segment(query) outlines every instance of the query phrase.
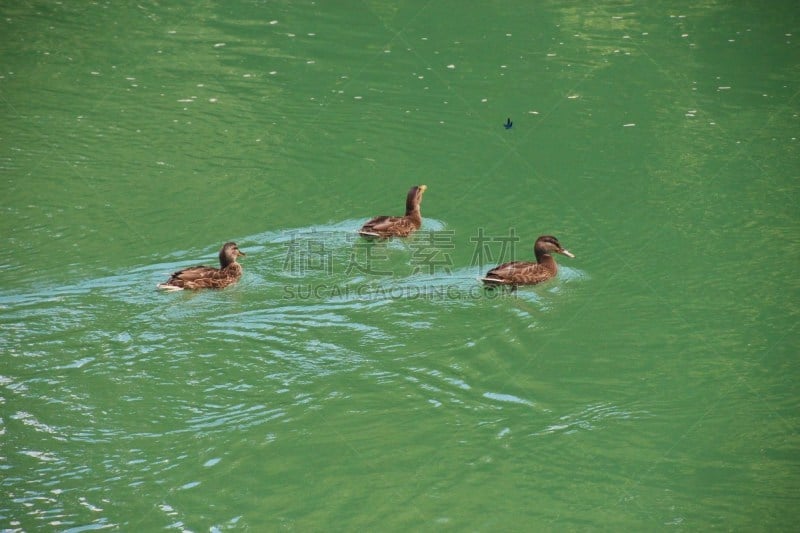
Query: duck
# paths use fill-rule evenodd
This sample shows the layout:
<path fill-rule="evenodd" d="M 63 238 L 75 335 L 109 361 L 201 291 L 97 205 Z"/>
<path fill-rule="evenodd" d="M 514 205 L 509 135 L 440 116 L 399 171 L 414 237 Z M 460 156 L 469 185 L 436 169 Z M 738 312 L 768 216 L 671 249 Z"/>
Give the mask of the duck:
<path fill-rule="evenodd" d="M 484 277 L 479 279 L 488 286 L 493 287 L 501 285 L 510 286 L 514 288 L 518 285 L 532 285 L 541 283 L 556 276 L 558 269 L 557 264 L 551 253 L 558 253 L 571 258 L 576 257 L 572 253 L 564 249 L 556 237 L 549 235 L 538 236 L 534 246 L 534 252 L 537 262 L 517 261 L 507 262 L 488 271 Z"/>
<path fill-rule="evenodd" d="M 396 216 L 378 216 L 371 219 L 364 224 L 358 232 L 362 237 L 375 238 L 404 237 L 408 236 L 420 228 L 422 221 L 420 210 L 420 205 L 423 195 L 427 188 L 427 185 L 416 185 L 409 190 L 406 200 L 406 209 L 405 216 L 400 217 Z"/>
<path fill-rule="evenodd" d="M 241 266 L 236 259 L 247 255 L 240 250 L 235 242 L 226 242 L 222 247 L 219 253 L 220 268 L 216 268 L 202 265 L 187 268 L 172 273 L 168 281 L 157 285 L 157 289 L 172 291 L 188 289 L 192 290 L 209 288 L 214 289 L 220 289 L 236 283 L 241 276 L 243 271 Z"/>

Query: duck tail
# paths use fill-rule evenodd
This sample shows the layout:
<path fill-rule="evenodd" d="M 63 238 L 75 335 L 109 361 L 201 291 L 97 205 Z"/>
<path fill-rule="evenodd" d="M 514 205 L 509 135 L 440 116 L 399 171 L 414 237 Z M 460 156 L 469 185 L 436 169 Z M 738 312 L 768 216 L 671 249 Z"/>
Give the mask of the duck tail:
<path fill-rule="evenodd" d="M 184 290 L 183 287 L 179 287 L 166 283 L 162 283 L 157 285 L 157 289 L 166 291 L 170 292 L 175 291 L 179 291 Z"/>

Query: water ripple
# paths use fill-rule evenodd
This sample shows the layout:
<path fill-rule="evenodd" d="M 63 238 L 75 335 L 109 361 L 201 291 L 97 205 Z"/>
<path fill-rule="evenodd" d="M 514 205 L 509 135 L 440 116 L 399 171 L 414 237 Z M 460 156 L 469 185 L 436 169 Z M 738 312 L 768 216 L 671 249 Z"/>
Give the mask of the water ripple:
<path fill-rule="evenodd" d="M 228 406 L 206 405 L 201 415 L 186 419 L 188 427 L 180 432 L 188 431 L 192 433 L 199 432 L 206 433 L 212 430 L 221 430 L 242 429 L 257 426 L 286 416 L 286 412 L 282 409 L 275 408 L 271 409 L 263 405 L 253 405 L 237 404 Z"/>
<path fill-rule="evenodd" d="M 578 412 L 560 416 L 557 420 L 541 430 L 533 433 L 532 436 L 540 436 L 558 433 L 572 433 L 580 431 L 590 431 L 605 428 L 610 422 L 624 420 L 633 420 L 648 417 L 647 413 L 627 411 L 611 404 L 590 405 Z"/>

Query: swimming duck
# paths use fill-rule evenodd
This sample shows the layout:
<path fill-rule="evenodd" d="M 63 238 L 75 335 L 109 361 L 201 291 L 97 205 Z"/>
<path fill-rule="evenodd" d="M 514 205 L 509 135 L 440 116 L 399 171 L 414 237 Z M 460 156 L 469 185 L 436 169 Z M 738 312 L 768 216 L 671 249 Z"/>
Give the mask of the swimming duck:
<path fill-rule="evenodd" d="M 508 285 L 514 287 L 518 285 L 529 285 L 541 283 L 556 276 L 558 268 L 555 260 L 550 252 L 559 253 L 571 258 L 576 257 L 567 250 L 563 248 L 556 237 L 546 235 L 538 237 L 534 246 L 534 252 L 537 262 L 515 261 L 502 264 L 492 269 L 481 279 L 485 284 L 493 287 L 499 285 Z"/>
<path fill-rule="evenodd" d="M 401 217 L 391 216 L 379 216 L 371 219 L 364 224 L 358 233 L 364 237 L 381 238 L 386 238 L 394 236 L 403 237 L 407 236 L 420 228 L 422 221 L 420 210 L 420 205 L 423 193 L 427 190 L 426 185 L 419 185 L 411 188 L 407 195 L 405 216 Z"/>
<path fill-rule="evenodd" d="M 177 271 L 172 274 L 167 282 L 159 284 L 156 288 L 171 291 L 187 289 L 199 289 L 208 288 L 219 289 L 234 284 L 242 276 L 242 268 L 236 258 L 247 255 L 240 250 L 235 242 L 225 242 L 219 253 L 220 268 L 216 268 L 202 265 L 188 268 Z"/>

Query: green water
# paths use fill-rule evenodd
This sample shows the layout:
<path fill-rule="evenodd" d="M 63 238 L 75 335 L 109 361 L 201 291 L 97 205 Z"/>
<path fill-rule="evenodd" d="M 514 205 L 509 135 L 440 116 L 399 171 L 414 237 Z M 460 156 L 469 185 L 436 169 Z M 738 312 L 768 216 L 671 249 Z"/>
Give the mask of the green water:
<path fill-rule="evenodd" d="M 800 409 L 798 355 L 798 142 L 800 110 L 800 14 L 794 2 L 492 2 L 281 2 L 4 3 L 0 8 L 0 165 L 3 246 L 0 252 L 0 530 L 342 530 L 613 531 L 794 530 L 800 517 Z M 501 258 L 529 259 L 536 235 L 555 234 L 577 258 L 561 258 L 557 280 L 512 294 L 484 292 L 475 279 Z M 247 254 L 242 281 L 219 292 L 163 294 L 153 289 L 176 268 L 213 261 L 226 240 L 235 240 Z M 401 213 L 407 189 L 424 182 L 423 231 L 407 241 L 366 244 L 353 233 L 369 216 Z"/>

